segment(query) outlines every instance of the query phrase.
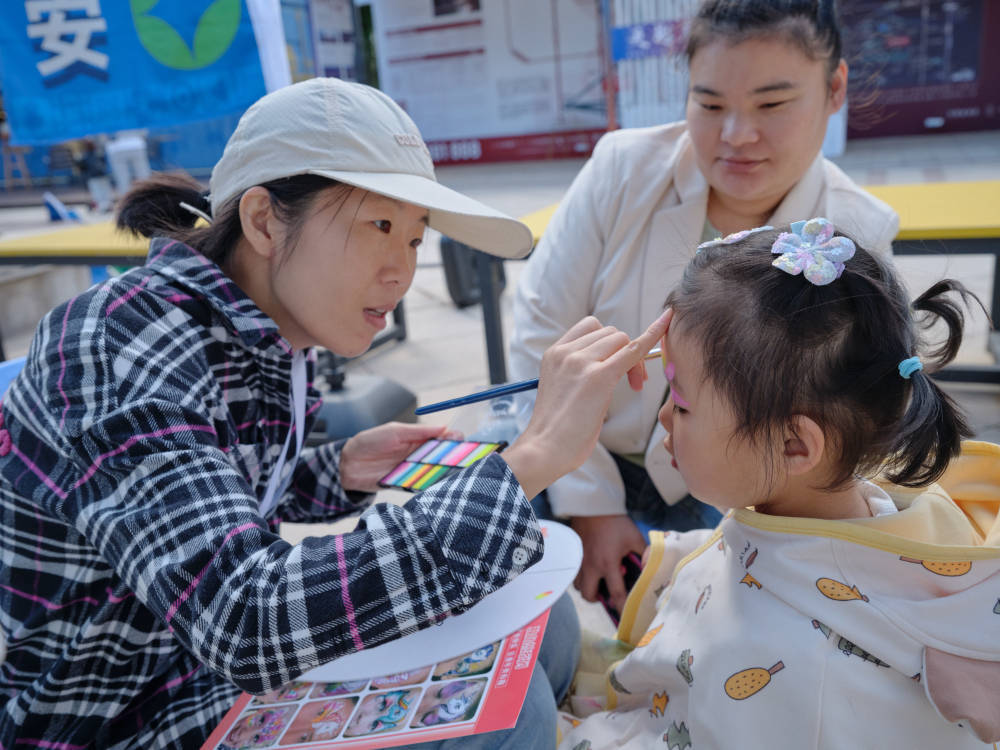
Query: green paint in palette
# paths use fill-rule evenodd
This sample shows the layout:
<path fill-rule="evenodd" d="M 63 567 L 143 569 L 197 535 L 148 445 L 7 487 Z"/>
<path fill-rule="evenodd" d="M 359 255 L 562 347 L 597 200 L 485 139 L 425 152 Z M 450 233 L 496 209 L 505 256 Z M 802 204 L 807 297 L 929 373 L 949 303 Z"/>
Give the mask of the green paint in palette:
<path fill-rule="evenodd" d="M 507 442 L 490 442 L 447 440 L 432 439 L 424 443 L 389 473 L 378 481 L 381 487 L 396 488 L 417 492 L 423 490 L 451 474 L 469 466 L 493 452 L 500 452 L 507 446 Z"/>

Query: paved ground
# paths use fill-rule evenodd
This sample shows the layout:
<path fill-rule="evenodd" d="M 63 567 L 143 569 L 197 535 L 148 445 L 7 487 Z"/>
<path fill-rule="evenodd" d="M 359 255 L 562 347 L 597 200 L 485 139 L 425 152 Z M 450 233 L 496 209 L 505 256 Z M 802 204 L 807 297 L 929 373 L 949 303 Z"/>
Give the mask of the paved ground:
<path fill-rule="evenodd" d="M 436 240 L 432 235 L 425 244 L 414 283 L 406 299 L 408 334 L 406 341 L 387 344 L 346 365 L 348 389 L 355 374 L 365 373 L 394 379 L 410 388 L 422 404 L 478 390 L 489 384 L 480 306 L 458 309 L 448 295 Z M 860 184 L 996 179 L 1000 172 L 1000 131 L 849 141 L 847 153 L 836 161 Z M 442 168 L 438 173 L 440 181 L 515 215 L 522 215 L 558 201 L 582 164 L 580 159 Z M 922 291 L 932 278 L 946 274 L 958 277 L 988 300 L 994 259 L 990 256 L 941 257 L 934 259 L 907 257 L 898 260 L 911 290 Z M 949 386 L 949 390 L 967 408 L 980 437 L 1000 441 L 1000 387 Z M 49 228 L 45 211 L 37 206 L 17 206 L 22 200 L 0 200 L 0 236 Z M 988 362 L 985 325 L 979 323 L 960 357 L 967 362 Z M 469 408 L 430 415 L 427 421 L 470 429 L 481 413 Z M 577 601 L 584 622 L 593 629 L 610 632 L 610 623 L 598 606 Z M 4 341 L 9 357 L 25 352 L 28 339 L 14 337 Z M 506 262 L 507 290 L 513 289 L 524 263 Z M 504 323 L 509 331 L 510 291 L 500 299 Z M 379 499 L 395 502 L 407 499 L 404 492 L 384 491 Z M 295 539 L 307 532 L 301 528 L 289 528 L 286 535 Z M 79 194 L 66 197 L 79 201 Z"/>

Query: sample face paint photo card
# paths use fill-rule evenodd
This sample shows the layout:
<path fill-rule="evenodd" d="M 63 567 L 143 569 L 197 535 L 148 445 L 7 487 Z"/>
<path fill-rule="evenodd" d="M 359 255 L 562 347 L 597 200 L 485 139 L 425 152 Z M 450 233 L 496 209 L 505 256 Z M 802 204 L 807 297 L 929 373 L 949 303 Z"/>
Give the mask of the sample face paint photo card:
<path fill-rule="evenodd" d="M 513 728 L 520 713 L 537 658 L 548 617 L 548 609 L 525 626 L 505 638 L 447 660 L 426 667 L 361 680 L 313 683 L 297 681 L 263 696 L 242 695 L 204 745 L 201 750 L 256 750 L 266 748 L 308 748 L 312 750 L 368 750 L 412 744 Z"/>

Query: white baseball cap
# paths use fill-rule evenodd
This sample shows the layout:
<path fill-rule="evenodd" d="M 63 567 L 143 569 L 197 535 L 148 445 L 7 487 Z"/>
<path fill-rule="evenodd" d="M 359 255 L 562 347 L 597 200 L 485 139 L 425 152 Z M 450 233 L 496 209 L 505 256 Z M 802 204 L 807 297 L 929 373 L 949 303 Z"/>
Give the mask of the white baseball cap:
<path fill-rule="evenodd" d="M 249 188 L 277 179 L 305 173 L 322 176 L 428 209 L 429 226 L 458 241 L 494 255 L 507 258 L 522 258 L 532 249 L 532 233 L 525 224 L 438 183 L 428 149 L 413 121 L 392 99 L 376 88 L 322 76 L 281 88 L 262 97 L 243 114 L 210 178 L 210 200 L 213 213 Z"/>

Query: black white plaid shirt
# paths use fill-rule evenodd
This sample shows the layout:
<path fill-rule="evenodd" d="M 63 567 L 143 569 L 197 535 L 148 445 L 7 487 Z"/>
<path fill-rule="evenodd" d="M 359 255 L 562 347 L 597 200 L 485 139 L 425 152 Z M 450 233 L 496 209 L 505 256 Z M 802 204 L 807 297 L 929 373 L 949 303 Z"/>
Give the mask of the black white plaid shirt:
<path fill-rule="evenodd" d="M 215 265 L 182 244 L 156 240 L 146 264 L 51 311 L 37 330 L 25 368 L 0 405 L 0 618 L 8 654 L 0 669 L 0 748 L 198 748 L 242 690 L 259 693 L 275 688 L 317 665 L 411 632 L 464 610 L 541 558 L 542 537 L 522 491 L 502 459 L 494 456 L 399 506 L 384 503 L 368 508 L 351 534 L 309 538 L 293 547 L 276 534 L 279 521 L 327 521 L 365 508 L 373 496 L 342 491 L 338 481 L 339 444 L 306 450 L 294 469 L 293 484 L 265 519 L 258 509 L 290 424 L 289 391 L 292 354 L 274 325 Z M 308 412 L 314 414 L 320 395 L 309 385 Z"/>

